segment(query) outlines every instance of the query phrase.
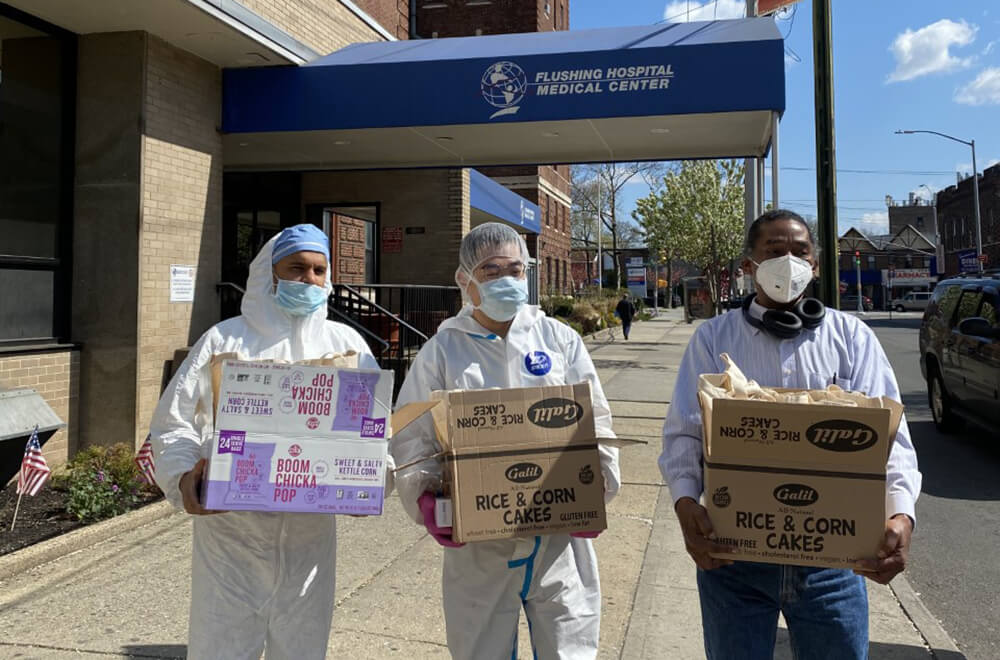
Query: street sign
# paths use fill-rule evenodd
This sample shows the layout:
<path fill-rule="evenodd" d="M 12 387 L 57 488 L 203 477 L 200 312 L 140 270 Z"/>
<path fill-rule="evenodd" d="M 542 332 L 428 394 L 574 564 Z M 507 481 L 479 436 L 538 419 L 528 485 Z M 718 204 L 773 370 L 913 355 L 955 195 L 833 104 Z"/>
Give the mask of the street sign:
<path fill-rule="evenodd" d="M 787 6 L 794 4 L 800 0 L 757 0 L 757 16 L 765 16 L 775 12 Z"/>
<path fill-rule="evenodd" d="M 978 256 L 978 260 L 984 264 L 988 262 L 988 255 L 986 254 L 979 254 Z"/>

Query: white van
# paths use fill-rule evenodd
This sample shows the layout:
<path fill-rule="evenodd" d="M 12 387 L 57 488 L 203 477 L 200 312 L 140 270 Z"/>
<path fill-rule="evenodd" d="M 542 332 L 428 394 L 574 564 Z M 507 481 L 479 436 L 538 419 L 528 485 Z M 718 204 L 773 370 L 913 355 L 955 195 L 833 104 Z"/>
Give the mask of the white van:
<path fill-rule="evenodd" d="M 899 298 L 892 300 L 890 304 L 891 309 L 899 312 L 908 311 L 924 311 L 932 297 L 933 293 L 929 291 L 912 291 Z"/>

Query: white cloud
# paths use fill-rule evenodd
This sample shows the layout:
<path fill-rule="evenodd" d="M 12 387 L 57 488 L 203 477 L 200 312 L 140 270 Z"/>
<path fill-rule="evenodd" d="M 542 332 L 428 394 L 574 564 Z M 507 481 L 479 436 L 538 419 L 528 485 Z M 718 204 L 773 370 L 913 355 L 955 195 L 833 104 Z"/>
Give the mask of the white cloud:
<path fill-rule="evenodd" d="M 876 212 L 867 212 L 863 214 L 860 223 L 859 229 L 867 234 L 883 234 L 888 232 L 889 224 L 888 211 L 880 211 Z"/>
<path fill-rule="evenodd" d="M 890 48 L 896 60 L 896 68 L 887 78 L 887 83 L 911 80 L 926 75 L 951 71 L 971 66 L 974 57 L 959 58 L 951 54 L 950 49 L 969 45 L 974 41 L 978 27 L 963 21 L 956 22 L 949 19 L 943 19 L 914 31 L 908 29 L 896 37 Z"/>
<path fill-rule="evenodd" d="M 702 2 L 695 0 L 673 0 L 665 6 L 663 14 L 664 21 L 673 22 L 702 21 L 708 20 L 741 18 L 745 15 L 746 5 L 745 0 L 706 0 Z"/>
<path fill-rule="evenodd" d="M 959 103 L 969 105 L 1000 105 L 1000 67 L 988 67 L 979 73 L 975 79 L 956 90 L 954 100 Z"/>

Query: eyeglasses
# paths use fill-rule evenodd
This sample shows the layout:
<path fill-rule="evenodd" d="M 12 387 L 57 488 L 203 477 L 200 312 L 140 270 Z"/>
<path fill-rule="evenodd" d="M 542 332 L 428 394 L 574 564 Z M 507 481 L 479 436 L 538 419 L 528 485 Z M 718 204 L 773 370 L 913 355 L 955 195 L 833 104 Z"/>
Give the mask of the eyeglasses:
<path fill-rule="evenodd" d="M 505 276 L 509 276 L 519 280 L 525 273 L 525 265 L 519 261 L 514 261 L 505 265 L 490 263 L 485 264 L 476 269 L 478 274 L 485 280 L 493 280 Z"/>

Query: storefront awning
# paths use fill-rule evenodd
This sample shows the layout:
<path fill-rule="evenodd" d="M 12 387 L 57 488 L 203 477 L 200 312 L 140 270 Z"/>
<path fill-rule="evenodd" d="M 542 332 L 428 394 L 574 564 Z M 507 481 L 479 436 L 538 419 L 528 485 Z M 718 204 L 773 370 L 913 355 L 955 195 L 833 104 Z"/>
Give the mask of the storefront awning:
<path fill-rule="evenodd" d="M 471 225 L 476 226 L 493 220 L 506 223 L 523 233 L 532 233 L 537 234 L 541 232 L 540 211 L 538 206 L 479 172 L 475 170 L 469 170 L 470 182 L 470 203 Z"/>
<path fill-rule="evenodd" d="M 784 112 L 784 43 L 770 17 L 623 28 L 356 44 L 300 67 L 225 70 L 223 123 L 227 169 L 434 167 L 762 156 L 769 150 L 773 115 Z"/>

